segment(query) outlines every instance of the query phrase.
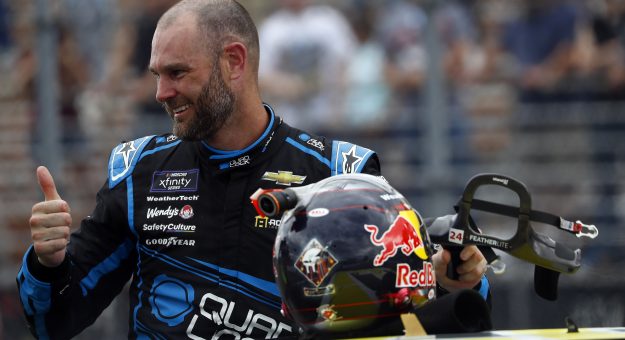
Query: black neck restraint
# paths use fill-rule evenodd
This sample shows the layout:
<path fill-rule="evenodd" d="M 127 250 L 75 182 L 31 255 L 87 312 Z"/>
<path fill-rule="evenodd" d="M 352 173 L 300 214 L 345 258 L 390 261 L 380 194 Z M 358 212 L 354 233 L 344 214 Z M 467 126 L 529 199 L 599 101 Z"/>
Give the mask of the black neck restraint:
<path fill-rule="evenodd" d="M 480 174 L 473 177 L 467 184 L 461 198 L 455 208 L 457 214 L 434 219 L 428 227 L 428 233 L 434 243 L 438 243 L 452 252 L 452 263 L 447 274 L 451 277 L 456 277 L 454 266 L 459 264 L 459 253 L 463 245 L 477 245 L 480 249 L 495 272 L 503 272 L 505 268 L 492 248 L 498 249 L 527 262 L 535 264 L 534 285 L 536 293 L 547 300 L 556 300 L 559 273 L 573 274 L 581 267 L 581 249 L 574 250 L 544 234 L 538 232 L 531 226 L 530 221 L 543 223 L 580 237 L 596 238 L 599 230 L 593 225 L 586 225 L 579 221 L 571 222 L 561 217 L 548 213 L 531 209 L 531 197 L 525 185 L 516 179 L 498 174 Z M 483 234 L 479 230 L 470 215 L 472 209 L 517 218 L 517 229 L 515 234 L 507 239 L 503 239 Z M 495 185 L 511 190 L 519 196 L 519 207 L 486 201 L 474 198 L 476 190 L 483 185 Z"/>

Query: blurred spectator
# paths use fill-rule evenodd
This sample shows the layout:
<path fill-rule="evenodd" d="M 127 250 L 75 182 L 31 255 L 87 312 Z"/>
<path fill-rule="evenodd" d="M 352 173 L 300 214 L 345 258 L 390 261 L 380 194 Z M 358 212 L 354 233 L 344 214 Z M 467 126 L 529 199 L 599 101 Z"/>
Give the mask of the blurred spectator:
<path fill-rule="evenodd" d="M 514 99 L 514 91 L 505 80 L 509 63 L 498 53 L 502 22 L 509 18 L 511 10 L 509 3 L 496 0 L 451 0 L 441 4 L 435 15 L 436 27 L 445 47 L 444 67 L 449 91 L 453 148 L 452 155 L 453 159 L 465 159 L 481 155 L 485 156 L 504 149 L 509 141 L 509 131 L 505 129 L 507 118 L 512 110 Z"/>
<path fill-rule="evenodd" d="M 86 64 L 89 70 L 90 78 L 91 82 L 98 83 L 103 80 L 106 71 L 108 52 L 111 48 L 111 44 L 118 17 L 116 0 L 61 0 L 60 20 L 64 22 L 75 38 L 77 44 L 77 48 Z"/>
<path fill-rule="evenodd" d="M 0 0 L 0 53 L 7 49 L 11 43 L 10 39 L 9 26 L 9 10 L 5 4 L 5 0 Z"/>
<path fill-rule="evenodd" d="M 76 99 L 82 90 L 89 82 L 89 75 L 86 63 L 78 49 L 75 38 L 67 27 L 56 21 L 56 25 L 58 41 L 57 51 L 60 119 L 61 131 L 61 141 L 64 153 L 64 159 L 68 169 L 76 171 L 75 175 L 79 175 L 83 168 L 87 149 L 87 140 L 82 129 L 79 112 L 76 105 Z M 34 21 L 21 20 L 20 25 L 15 32 L 17 41 L 21 41 L 18 47 L 15 73 L 12 78 L 16 85 L 16 96 L 27 101 L 32 106 L 33 140 L 35 144 L 39 143 L 37 135 L 34 131 L 41 103 L 38 102 L 36 83 L 38 75 L 38 62 L 35 48 L 34 29 Z"/>
<path fill-rule="evenodd" d="M 382 7 L 379 19 L 379 37 L 385 49 L 387 60 L 387 77 L 392 93 L 392 100 L 389 111 L 394 113 L 391 125 L 399 127 L 415 121 L 416 110 L 421 101 L 420 97 L 425 75 L 426 61 L 426 53 L 424 43 L 424 32 L 427 22 L 427 17 L 423 10 L 414 2 L 405 0 L 393 0 L 388 2 Z"/>
<path fill-rule="evenodd" d="M 350 62 L 347 66 L 346 75 L 346 92 L 345 110 L 342 116 L 346 127 L 364 130 L 379 130 L 384 126 L 388 111 L 388 104 L 390 93 L 385 75 L 386 59 L 384 48 L 375 38 L 374 31 L 376 9 L 371 1 L 361 2 L 355 4 L 349 14 L 350 21 L 359 43 Z"/>
<path fill-rule="evenodd" d="M 135 122 L 132 134 L 136 137 L 157 133 L 166 133 L 171 131 L 171 119 L 155 98 L 156 89 L 154 76 L 148 70 L 150 58 L 152 37 L 158 20 L 163 12 L 179 0 L 153 0 L 149 1 L 129 0 L 120 0 L 121 10 L 125 15 L 117 30 L 110 61 L 111 66 L 106 81 L 108 90 L 116 94 L 128 96 L 136 113 Z"/>
<path fill-rule="evenodd" d="M 261 49 L 259 77 L 262 95 L 265 100 L 276 108 L 277 114 L 284 118 L 286 122 L 293 125 L 304 126 L 313 131 L 334 125 L 343 106 L 344 92 L 344 72 L 353 55 L 356 43 L 349 24 L 341 12 L 329 6 L 323 5 L 311 4 L 311 0 L 279 0 L 279 9 L 264 20 L 259 27 L 259 34 Z"/>
<path fill-rule="evenodd" d="M 585 3 L 588 14 L 584 24 L 580 28 L 576 45 L 575 58 L 576 83 L 579 87 L 580 97 L 589 100 L 625 100 L 625 2 L 620 0 L 600 0 Z"/>
<path fill-rule="evenodd" d="M 571 68 L 571 59 L 578 18 L 575 7 L 565 0 L 528 0 L 523 2 L 519 18 L 506 25 L 503 37 L 503 48 L 515 58 L 518 63 L 518 75 L 516 81 L 520 91 L 520 100 L 526 102 L 537 102 L 567 100 L 566 85 L 563 80 Z"/>

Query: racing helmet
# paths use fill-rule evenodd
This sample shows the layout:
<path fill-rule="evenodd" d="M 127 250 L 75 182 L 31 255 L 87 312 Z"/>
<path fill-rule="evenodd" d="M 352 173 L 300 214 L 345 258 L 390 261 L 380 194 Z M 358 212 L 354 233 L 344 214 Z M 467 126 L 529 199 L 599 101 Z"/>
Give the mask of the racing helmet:
<path fill-rule="evenodd" d="M 436 282 L 431 257 L 434 251 L 421 216 L 400 193 L 380 177 L 364 174 L 346 174 L 331 177 L 311 185 L 269 193 L 269 200 L 261 200 L 265 212 L 275 213 L 287 203 L 289 209 L 284 212 L 274 247 L 273 260 L 276 282 L 283 299 L 283 311 L 296 321 L 305 331 L 321 334 L 339 333 L 349 331 L 374 329 L 391 318 L 399 319 L 400 314 L 418 307 L 435 298 Z M 279 205 L 271 207 L 271 201 Z"/>

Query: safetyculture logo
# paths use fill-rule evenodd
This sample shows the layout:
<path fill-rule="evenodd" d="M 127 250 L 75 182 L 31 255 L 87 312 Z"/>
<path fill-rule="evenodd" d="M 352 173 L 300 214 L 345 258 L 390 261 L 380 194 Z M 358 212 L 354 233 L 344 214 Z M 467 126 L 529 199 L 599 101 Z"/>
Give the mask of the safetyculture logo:
<path fill-rule="evenodd" d="M 371 233 L 370 240 L 375 246 L 383 246 L 382 250 L 374 259 L 373 266 L 381 266 L 390 258 L 395 256 L 400 249 L 407 257 L 413 252 L 420 258 L 424 260 L 429 259 L 425 250 L 422 236 L 419 231 L 420 225 L 420 220 L 413 210 L 406 210 L 400 212 L 389 228 L 378 238 L 379 229 L 378 226 L 365 224 L 364 229 Z"/>
<path fill-rule="evenodd" d="M 190 170 L 177 170 L 157 171 L 153 173 L 152 183 L 151 185 L 150 192 L 197 192 L 199 169 L 192 169 Z"/>
<path fill-rule="evenodd" d="M 265 172 L 262 177 L 262 180 L 272 181 L 279 185 L 291 186 L 291 184 L 302 184 L 306 178 L 306 176 L 295 175 L 290 171 L 285 171 L 279 170 L 277 173 L 273 172 Z"/>
<path fill-rule="evenodd" d="M 324 247 L 316 239 L 312 239 L 306 246 L 297 260 L 294 266 L 312 283 L 318 287 L 326 277 L 334 266 L 338 263 L 337 259 Z"/>

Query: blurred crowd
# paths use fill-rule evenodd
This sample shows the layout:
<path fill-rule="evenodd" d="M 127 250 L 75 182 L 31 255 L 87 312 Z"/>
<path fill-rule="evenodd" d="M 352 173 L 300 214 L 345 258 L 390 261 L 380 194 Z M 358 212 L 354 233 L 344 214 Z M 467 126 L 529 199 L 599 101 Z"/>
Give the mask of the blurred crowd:
<path fill-rule="evenodd" d="M 279 0 L 273 1 L 239 0 L 250 11 L 258 25 L 261 49 L 260 81 L 262 96 L 289 124 L 319 132 L 347 131 L 351 134 L 374 135 L 385 130 L 417 132 L 428 100 L 428 80 L 438 79 L 451 120 L 451 128 L 461 130 L 471 126 L 481 115 L 510 116 L 516 105 L 588 102 L 621 102 L 625 100 L 625 0 Z M 152 33 L 161 14 L 178 0 L 0 0 L 0 102 L 26 102 L 32 145 L 38 144 L 36 129 L 41 104 L 38 100 L 39 84 L 58 86 L 62 144 L 66 160 L 81 175 L 96 134 L 115 134 L 106 124 L 114 116 L 122 117 L 126 128 L 117 141 L 107 141 L 103 149 L 108 151 L 118 140 L 171 131 L 170 119 L 155 99 L 155 80 L 148 70 Z M 602 178 L 616 178 L 597 193 L 600 198 L 595 211 L 606 216 L 622 211 L 616 205 L 625 206 L 625 196 L 616 160 L 620 138 L 607 141 L 600 130 L 591 140 L 591 146 L 607 165 L 594 173 Z M 42 32 L 51 33 L 56 41 L 55 57 L 58 79 L 39 79 L 40 57 L 50 58 L 49 50 L 40 50 Z M 471 141 L 479 148 L 492 149 L 506 142 L 507 135 L 491 129 Z M 22 312 L 11 298 L 0 293 L 0 305 L 5 314 L 20 318 Z M 0 125 L 13 119 L 12 112 L 0 112 Z M 45 2 L 49 10 L 47 16 L 38 12 L 39 5 Z M 77 181 L 91 197 L 96 190 Z M 104 173 L 97 177 L 96 187 L 103 179 Z M 617 204 L 613 198 L 619 195 L 623 201 Z M 34 163 L 38 164 L 37 153 L 33 150 Z M 383 153 L 390 158 L 394 150 Z"/>
<path fill-rule="evenodd" d="M 423 102 L 423 90 L 432 66 L 440 66 L 449 101 L 468 111 L 480 104 L 482 96 L 524 102 L 619 100 L 625 96 L 625 3 L 619 0 L 456 0 L 440 1 L 418 0 L 361 0 L 339 1 L 283 0 L 261 3 L 242 0 L 252 11 L 258 24 L 262 49 L 260 76 L 263 96 L 290 123 L 318 131 L 338 125 L 356 129 L 372 129 L 391 126 L 404 126 Z M 33 103 L 33 117 L 37 114 L 34 87 L 37 67 L 36 36 L 42 25 L 51 24 L 57 33 L 60 100 L 65 140 L 83 139 L 84 120 L 80 118 L 91 106 L 101 104 L 96 98 L 122 98 L 130 101 L 137 121 L 133 135 L 169 131 L 169 120 L 154 99 L 154 81 L 147 71 L 152 33 L 158 16 L 176 0 L 49 0 L 52 19 L 49 24 L 37 17 L 37 0 L 0 0 L 0 57 L 5 77 L 0 94 L 4 97 L 22 97 Z M 431 43 L 438 44 L 443 51 L 439 60 L 431 60 Z M 427 39 L 427 29 L 434 29 L 438 38 L 435 42 Z"/>

